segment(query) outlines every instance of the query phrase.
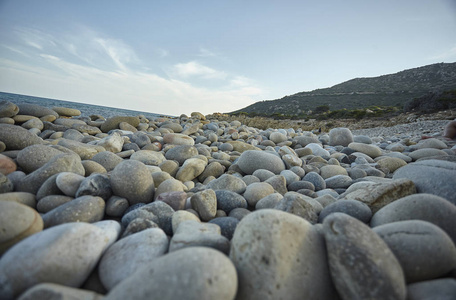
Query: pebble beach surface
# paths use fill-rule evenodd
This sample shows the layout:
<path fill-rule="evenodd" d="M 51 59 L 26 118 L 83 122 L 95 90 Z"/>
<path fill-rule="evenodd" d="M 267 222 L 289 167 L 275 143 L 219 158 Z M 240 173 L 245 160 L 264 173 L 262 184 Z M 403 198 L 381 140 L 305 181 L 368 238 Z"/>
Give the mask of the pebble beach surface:
<path fill-rule="evenodd" d="M 422 121 L 390 127 L 353 130 L 341 127 L 319 134 L 292 128 L 269 129 L 263 130 L 246 126 L 238 121 L 227 122 L 195 112 L 188 116 L 149 119 L 142 116 L 116 116 L 106 119 L 101 115 L 81 116 L 80 111 L 67 107 L 46 108 L 36 105 L 1 101 L 0 106 L 0 299 L 333 299 L 456 299 L 456 146 L 440 136 L 447 120 Z"/>

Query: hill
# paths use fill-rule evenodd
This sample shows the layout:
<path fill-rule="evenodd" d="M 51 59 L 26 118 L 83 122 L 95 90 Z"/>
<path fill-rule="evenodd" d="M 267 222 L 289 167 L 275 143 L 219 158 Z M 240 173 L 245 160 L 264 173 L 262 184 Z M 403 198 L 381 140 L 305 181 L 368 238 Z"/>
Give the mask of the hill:
<path fill-rule="evenodd" d="M 328 88 L 319 89 L 308 92 L 302 92 L 287 96 L 280 99 L 260 101 L 231 113 L 245 112 L 251 115 L 259 115 L 270 116 L 279 114 L 293 116 L 302 115 L 315 110 L 319 107 L 323 106 L 331 110 L 367 108 L 373 106 L 393 106 L 402 108 L 406 102 L 433 93 L 456 89 L 456 63 L 439 63 L 406 70 L 397 73 L 367 78 L 355 78 Z"/>

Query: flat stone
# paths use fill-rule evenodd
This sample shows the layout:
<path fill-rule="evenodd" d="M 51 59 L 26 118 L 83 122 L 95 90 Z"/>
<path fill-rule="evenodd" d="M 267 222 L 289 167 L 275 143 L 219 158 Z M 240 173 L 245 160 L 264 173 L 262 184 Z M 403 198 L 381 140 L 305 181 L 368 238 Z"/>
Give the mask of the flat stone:
<path fill-rule="evenodd" d="M 233 151 L 236 151 L 242 153 L 246 151 L 252 150 L 256 150 L 257 151 L 261 149 L 250 144 L 240 141 L 234 141 L 230 140 L 225 142 L 228 144 L 232 146 L 233 147 Z"/>
<path fill-rule="evenodd" d="M 323 237 L 310 223 L 303 219 L 294 215 L 276 210 L 264 209 L 252 213 L 243 218 L 238 225 L 231 242 L 230 258 L 236 267 L 239 278 L 239 286 L 236 299 L 337 299 L 337 294 L 331 282 Z"/>
<path fill-rule="evenodd" d="M 389 223 L 410 220 L 423 220 L 435 224 L 445 231 L 452 239 L 456 243 L 456 214 L 456 206 L 445 199 L 431 194 L 420 193 L 401 198 L 387 205 L 375 213 L 372 218 L 370 225 L 374 227 Z"/>
<path fill-rule="evenodd" d="M 9 201 L 16 202 L 22 204 L 23 204 L 32 208 L 36 208 L 36 199 L 35 195 L 31 193 L 21 192 L 11 192 L 7 193 L 1 193 L 0 196 L 0 201 Z"/>
<path fill-rule="evenodd" d="M 403 197 L 416 193 L 416 189 L 414 183 L 410 180 L 404 178 L 404 179 L 393 180 L 392 182 L 378 183 L 366 181 L 360 182 L 353 184 L 347 189 L 345 193 L 341 195 L 340 199 L 343 200 L 351 199 L 360 201 L 368 205 L 372 211 L 374 213 L 383 207 L 392 202 Z"/>
<path fill-rule="evenodd" d="M 141 162 L 134 160 L 125 160 L 117 165 L 111 174 L 110 180 L 113 193 L 118 196 L 126 198 L 131 205 L 138 203 L 148 203 L 152 201 L 154 196 L 154 184 L 152 176 L 146 166 Z"/>
<path fill-rule="evenodd" d="M 103 219 L 105 207 L 105 203 L 103 199 L 99 197 L 87 196 L 83 196 L 63 204 L 43 215 L 44 228 L 47 228 L 65 223 L 76 222 L 83 222 L 92 223 L 100 221 Z"/>
<path fill-rule="evenodd" d="M 147 165 L 157 166 L 164 162 L 166 159 L 164 155 L 160 152 L 153 151 L 149 150 L 140 150 L 131 155 L 130 159 L 133 160 L 141 161 L 143 163 Z"/>
<path fill-rule="evenodd" d="M 126 122 L 134 127 L 136 127 L 139 125 L 140 121 L 138 117 L 128 116 L 116 116 L 109 118 L 102 124 L 100 129 L 104 132 L 106 133 L 114 129 L 118 129 L 121 122 Z"/>
<path fill-rule="evenodd" d="M 71 172 L 80 175 L 84 175 L 85 171 L 78 156 L 69 154 L 62 154 L 55 156 L 44 165 L 38 169 L 24 177 L 15 189 L 18 191 L 28 192 L 36 194 L 42 185 L 47 179 L 53 175 L 63 172 Z"/>
<path fill-rule="evenodd" d="M 24 128 L 29 130 L 30 129 L 35 128 L 41 131 L 42 129 L 43 131 L 44 126 L 43 122 L 39 119 L 34 119 L 36 118 L 32 119 L 31 119 L 21 125 Z"/>
<path fill-rule="evenodd" d="M 377 161 L 377 163 L 382 169 L 386 169 L 391 173 L 393 173 L 398 169 L 408 164 L 407 163 L 407 162 L 402 159 L 394 157 L 384 157 Z"/>
<path fill-rule="evenodd" d="M 378 146 L 367 144 L 353 142 L 348 145 L 348 147 L 354 150 L 365 154 L 372 158 L 375 158 L 382 155 L 382 151 L 381 150 Z"/>
<path fill-rule="evenodd" d="M 160 295 L 160 299 L 166 300 L 177 299 L 214 299 L 227 300 L 234 299 L 236 295 L 238 281 L 236 271 L 231 261 L 221 252 L 205 247 L 189 247 L 163 256 L 146 264 L 139 270 L 131 276 L 123 281 L 107 294 L 106 300 L 111 300 L 140 299 L 147 295 Z M 150 280 L 153 276 L 154 280 Z"/>
<path fill-rule="evenodd" d="M 53 107 L 52 109 L 56 112 L 61 116 L 73 117 L 74 116 L 79 116 L 81 115 L 81 111 L 77 109 L 64 107 Z"/>
<path fill-rule="evenodd" d="M 0 139 L 6 146 L 6 150 L 20 150 L 25 148 L 30 145 L 39 144 L 43 143 L 43 140 L 36 135 L 32 133 L 26 129 L 19 126 L 12 125 L 8 124 L 0 124 Z"/>
<path fill-rule="evenodd" d="M 381 237 L 392 251 L 402 267 L 407 283 L 429 280 L 444 276 L 456 267 L 456 248 L 452 240 L 444 231 L 434 224 L 425 221 L 417 220 L 408 220 L 381 225 L 374 228 L 373 231 Z"/>
<path fill-rule="evenodd" d="M 428 157 L 439 156 L 448 156 L 448 155 L 445 151 L 437 149 L 431 148 L 423 148 L 414 151 L 408 154 L 412 159 L 413 161 L 417 161 L 416 160 Z"/>
<path fill-rule="evenodd" d="M 43 227 L 43 221 L 40 215 L 33 209 L 25 205 L 12 201 L 0 201 L 0 256 L 13 246 L 22 240 L 38 232 L 42 231 Z"/>
<path fill-rule="evenodd" d="M 285 170 L 285 165 L 280 157 L 263 151 L 256 151 L 250 150 L 242 153 L 237 162 L 238 165 L 242 171 L 246 174 L 253 174 L 256 170 L 261 169 L 268 170 L 275 174 L 280 174 L 281 171 Z"/>
<path fill-rule="evenodd" d="M 17 105 L 21 114 L 24 115 L 29 115 L 34 116 L 39 118 L 48 115 L 55 115 L 53 116 L 59 117 L 59 116 L 54 110 L 38 105 L 34 104 L 22 103 Z"/>
<path fill-rule="evenodd" d="M 0 264 L 0 293 L 3 299 L 13 299 L 17 297 L 28 289 L 40 283 L 56 283 L 71 287 L 77 287 L 81 286 L 98 262 L 103 252 L 113 243 L 112 232 L 108 231 L 87 223 L 69 223 L 57 226 L 32 235 L 17 244 L 1 257 Z M 26 272 L 22 270 L 33 270 L 33 272 Z"/>
<path fill-rule="evenodd" d="M 400 264 L 392 252 L 383 240 L 366 225 L 360 221 L 343 213 L 334 213 L 325 218 L 323 225 L 323 231 L 326 242 L 329 266 L 331 271 L 331 276 L 339 295 L 343 299 L 406 299 L 406 287 L 403 272 Z"/>
<path fill-rule="evenodd" d="M 172 252 L 187 247 L 203 246 L 216 249 L 226 254 L 228 254 L 230 247 L 230 243 L 228 239 L 221 235 L 221 230 L 218 225 L 210 223 L 202 223 L 192 220 L 180 222 L 170 242 L 169 251 Z"/>
<path fill-rule="evenodd" d="M 144 265 L 155 259 L 164 255 L 168 250 L 169 242 L 167 237 L 163 230 L 156 228 L 151 228 L 126 237 L 111 245 L 104 254 L 98 266 L 98 272 L 103 285 L 109 292 L 121 282 L 129 277 Z"/>
<path fill-rule="evenodd" d="M 186 135 L 178 133 L 168 133 L 163 136 L 163 141 L 165 144 L 180 145 L 194 145 L 195 143 L 195 141 L 190 137 Z"/>
<path fill-rule="evenodd" d="M 411 180 L 415 185 L 418 193 L 430 193 L 444 198 L 456 205 L 456 193 L 454 193 L 454 188 L 456 185 L 456 178 L 455 174 L 456 170 L 456 162 L 451 162 L 439 160 L 425 160 L 422 161 L 411 163 L 397 170 L 393 175 L 393 179 L 397 179 L 406 178 Z"/>
<path fill-rule="evenodd" d="M 448 148 L 446 144 L 442 141 L 438 139 L 435 138 L 432 138 L 428 139 L 420 140 L 414 147 L 418 149 L 430 148 L 439 149 L 446 149 Z"/>

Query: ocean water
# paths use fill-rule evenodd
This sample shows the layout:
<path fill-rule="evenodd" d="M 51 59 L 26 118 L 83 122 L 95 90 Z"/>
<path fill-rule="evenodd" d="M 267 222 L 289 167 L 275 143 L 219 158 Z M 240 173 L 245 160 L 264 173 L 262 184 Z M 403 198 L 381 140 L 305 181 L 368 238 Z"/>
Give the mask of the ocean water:
<path fill-rule="evenodd" d="M 141 114 L 148 118 L 153 119 L 159 116 L 164 116 L 158 114 L 122 109 L 110 107 L 87 104 L 67 101 L 37 97 L 1 92 L 0 93 L 0 101 L 9 101 L 16 104 L 21 104 L 25 103 L 30 104 L 34 104 L 49 108 L 51 109 L 56 106 L 72 108 L 77 109 L 81 111 L 81 116 L 100 115 L 106 118 L 117 116 L 136 116 Z"/>

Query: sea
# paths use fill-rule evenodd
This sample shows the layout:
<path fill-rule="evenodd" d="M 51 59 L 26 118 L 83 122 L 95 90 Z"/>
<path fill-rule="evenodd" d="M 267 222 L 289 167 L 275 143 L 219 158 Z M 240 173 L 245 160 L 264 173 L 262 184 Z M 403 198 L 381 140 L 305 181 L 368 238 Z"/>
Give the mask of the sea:
<path fill-rule="evenodd" d="M 64 107 L 77 109 L 81 112 L 81 116 L 100 115 L 106 118 L 117 116 L 132 116 L 143 115 L 147 118 L 154 119 L 161 116 L 170 117 L 174 116 L 169 116 L 146 112 L 137 111 L 117 108 L 111 107 L 88 104 L 68 101 L 53 99 L 38 97 L 17 94 L 2 92 L 0 92 L 0 102 L 5 100 L 11 102 L 15 104 L 35 104 L 52 109 L 54 107 Z"/>

